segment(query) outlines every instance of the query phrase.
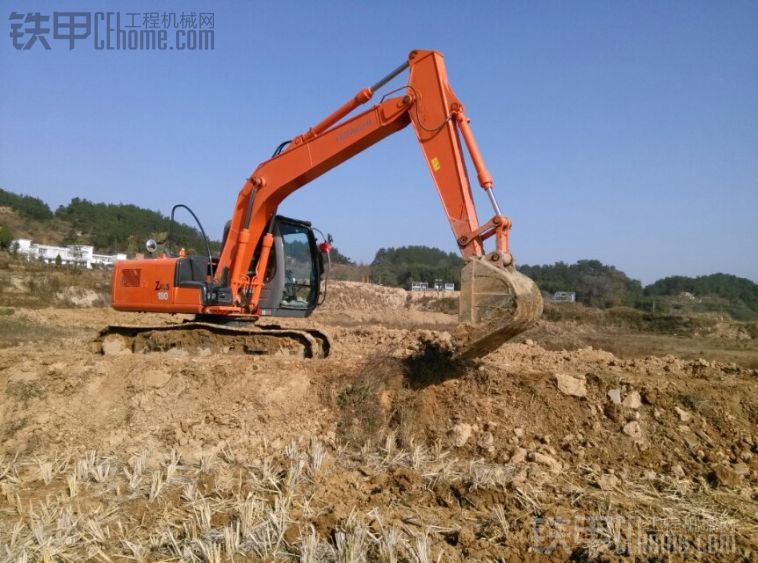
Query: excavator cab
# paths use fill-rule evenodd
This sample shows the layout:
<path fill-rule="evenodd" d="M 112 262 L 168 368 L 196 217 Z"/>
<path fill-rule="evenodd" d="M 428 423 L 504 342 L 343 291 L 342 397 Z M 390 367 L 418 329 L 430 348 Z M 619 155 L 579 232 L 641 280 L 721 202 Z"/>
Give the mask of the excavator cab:
<path fill-rule="evenodd" d="M 308 317 L 320 302 L 322 276 L 325 274 L 323 256 L 310 222 L 276 215 L 272 226 L 273 244 L 269 254 L 259 306 L 261 316 L 294 317 Z M 260 247 L 251 262 L 249 274 L 252 276 L 260 254 Z M 225 225 L 221 248 L 226 244 L 230 222 Z"/>
<path fill-rule="evenodd" d="M 259 307 L 262 316 L 295 317 L 307 317 L 319 303 L 321 278 L 324 273 L 323 257 L 309 222 L 277 216 L 274 223 L 274 243 L 269 256 Z"/>

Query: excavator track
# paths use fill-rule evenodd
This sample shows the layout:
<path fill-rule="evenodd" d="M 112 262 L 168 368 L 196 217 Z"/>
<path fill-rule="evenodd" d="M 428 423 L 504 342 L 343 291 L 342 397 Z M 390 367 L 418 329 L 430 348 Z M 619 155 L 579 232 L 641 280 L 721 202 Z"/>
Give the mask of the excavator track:
<path fill-rule="evenodd" d="M 283 328 L 277 325 L 262 325 L 247 323 L 236 325 L 197 321 L 190 321 L 183 323 L 152 326 L 112 325 L 102 329 L 93 342 L 93 352 L 107 355 L 179 351 L 200 355 L 207 355 L 215 353 L 251 355 L 268 355 L 315 359 L 328 357 L 330 350 L 330 340 L 326 334 L 316 329 L 303 329 Z"/>

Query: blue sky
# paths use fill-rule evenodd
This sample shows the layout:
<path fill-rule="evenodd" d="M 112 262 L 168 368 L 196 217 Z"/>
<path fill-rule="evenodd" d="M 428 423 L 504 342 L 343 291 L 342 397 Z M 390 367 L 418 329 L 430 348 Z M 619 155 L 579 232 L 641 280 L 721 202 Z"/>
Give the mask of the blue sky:
<path fill-rule="evenodd" d="M 55 207 L 77 196 L 97 201 L 134 203 L 167 213 L 176 201 L 195 208 L 210 233 L 218 238 L 244 179 L 282 141 L 300 133 L 400 63 L 413 48 L 436 49 L 444 53 L 451 84 L 466 107 L 480 147 L 493 176 L 501 208 L 513 220 L 512 247 L 517 262 L 535 264 L 595 257 L 647 282 L 671 274 L 698 275 L 721 271 L 758 279 L 758 2 L 384 2 L 103 1 L 40 2 L 31 0 L 3 0 L 0 49 L 0 187 L 40 197 Z M 412 131 L 407 128 L 296 192 L 279 210 L 332 233 L 340 250 L 357 260 L 370 261 L 378 248 L 421 243 L 455 251 L 456 247 Z M 95 50 L 89 41 L 70 51 L 64 42 L 51 40 L 51 50 L 15 51 L 9 36 L 9 12 L 64 10 L 84 11 L 160 12 L 215 12 L 215 51 L 120 52 Z M 475 190 L 482 220 L 491 212 L 480 189 Z"/>

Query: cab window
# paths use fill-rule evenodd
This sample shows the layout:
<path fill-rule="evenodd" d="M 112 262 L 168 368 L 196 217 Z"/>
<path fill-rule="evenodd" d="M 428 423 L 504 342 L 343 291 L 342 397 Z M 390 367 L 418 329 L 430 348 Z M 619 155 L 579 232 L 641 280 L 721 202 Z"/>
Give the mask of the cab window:
<path fill-rule="evenodd" d="M 283 299 L 280 306 L 290 308 L 307 308 L 311 306 L 317 292 L 317 278 L 314 266 L 309 230 L 302 226 L 284 223 L 280 225 L 284 254 L 284 290 Z"/>

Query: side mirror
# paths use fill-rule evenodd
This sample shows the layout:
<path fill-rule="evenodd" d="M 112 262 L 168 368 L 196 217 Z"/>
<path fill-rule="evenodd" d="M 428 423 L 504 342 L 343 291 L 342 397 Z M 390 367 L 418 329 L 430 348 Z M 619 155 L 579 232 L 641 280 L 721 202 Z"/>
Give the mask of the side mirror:
<path fill-rule="evenodd" d="M 148 252 L 152 254 L 153 253 L 157 250 L 158 246 L 155 240 L 151 239 L 150 239 L 146 241 L 145 247 L 147 251 Z"/>

